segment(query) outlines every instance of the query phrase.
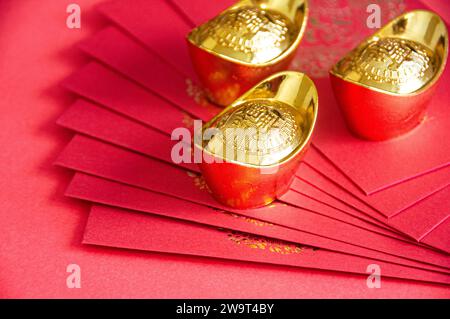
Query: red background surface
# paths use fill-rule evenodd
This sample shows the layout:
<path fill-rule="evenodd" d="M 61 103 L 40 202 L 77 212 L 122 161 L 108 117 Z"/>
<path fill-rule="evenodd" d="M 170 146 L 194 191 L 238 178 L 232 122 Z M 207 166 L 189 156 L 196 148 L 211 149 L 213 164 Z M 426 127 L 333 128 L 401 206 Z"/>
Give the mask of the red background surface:
<path fill-rule="evenodd" d="M 64 197 L 63 192 L 72 174 L 51 164 L 70 137 L 70 133 L 56 126 L 55 120 L 74 99 L 57 85 L 61 80 L 86 62 L 86 58 L 72 46 L 105 24 L 93 10 L 94 3 L 101 1 L 76 0 L 82 10 L 82 30 L 71 30 L 66 27 L 66 8 L 70 1 L 4 0 L 0 2 L 0 200 L 0 298 L 37 297 L 64 298 L 91 297 L 176 297 L 185 298 L 208 297 L 292 297 L 361 297 L 450 297 L 450 290 L 444 287 L 382 279 L 382 289 L 367 289 L 365 277 L 341 275 L 332 273 L 252 264 L 217 261 L 204 258 L 191 258 L 161 254 L 142 253 L 91 247 L 80 245 L 88 211 L 88 205 Z M 81 289 L 69 289 L 66 285 L 66 266 L 74 262 L 81 267 Z"/>

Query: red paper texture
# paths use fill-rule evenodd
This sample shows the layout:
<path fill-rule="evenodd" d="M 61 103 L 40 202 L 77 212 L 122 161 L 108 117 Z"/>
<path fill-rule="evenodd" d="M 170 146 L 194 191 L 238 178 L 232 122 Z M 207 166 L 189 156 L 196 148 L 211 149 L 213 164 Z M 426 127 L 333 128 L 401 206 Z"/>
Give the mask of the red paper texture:
<path fill-rule="evenodd" d="M 314 147 L 305 156 L 304 162 L 313 168 L 324 177 L 327 179 L 318 179 L 316 174 L 313 178 L 308 176 L 305 172 L 299 173 L 298 176 L 315 185 L 322 189 L 327 189 L 331 187 L 330 182 L 340 186 L 359 200 L 345 198 L 348 203 L 354 203 L 364 211 L 374 213 L 378 212 L 382 214 L 386 217 L 392 217 L 406 209 L 421 200 L 444 188 L 449 184 L 450 176 L 450 167 L 446 167 L 413 179 L 401 183 L 368 196 L 363 194 L 354 183 L 343 174 L 326 158 Z M 361 202 L 368 204 L 361 206 Z"/>
<path fill-rule="evenodd" d="M 170 134 L 172 130 L 179 126 L 192 121 L 192 116 L 163 99 L 151 93 L 107 68 L 95 62 L 91 62 L 78 70 L 68 78 L 63 81 L 62 86 L 77 94 L 81 95 L 87 99 L 94 101 L 124 116 L 132 118 L 161 131 Z M 161 112 L 164 116 L 160 116 Z"/>
<path fill-rule="evenodd" d="M 2 37 L 2 49 L 0 53 L 2 64 L 1 81 L 2 109 L 0 142 L 3 147 L 0 157 L 2 161 L 0 185 L 1 224 L 0 229 L 0 296 L 8 298 L 247 298 L 352 298 L 449 298 L 448 287 L 384 278 L 381 289 L 367 289 L 365 277 L 345 274 L 285 268 L 262 264 L 240 263 L 202 258 L 122 250 L 110 250 L 80 245 L 86 219 L 87 206 L 64 197 L 62 192 L 71 175 L 51 165 L 57 153 L 69 139 L 68 133 L 53 124 L 62 111 L 62 107 L 71 103 L 72 98 L 56 86 L 61 80 L 86 62 L 72 46 L 81 39 L 101 28 L 100 19 L 93 7 L 101 1 L 83 0 L 76 1 L 82 10 L 82 29 L 70 29 L 65 26 L 67 4 L 59 1 L 18 1 L 5 0 L 0 2 Z M 82 272 L 82 289 L 68 289 L 65 283 L 67 277 L 66 266 L 73 263 L 79 264 Z M 110 91 L 109 96 L 121 93 Z"/>
<path fill-rule="evenodd" d="M 133 5 L 123 1 L 110 1 L 102 3 L 98 8 L 100 12 L 131 34 L 135 35 L 138 40 L 153 51 L 163 60 L 187 76 L 193 76 L 193 72 L 185 39 L 191 28 L 189 21 L 183 19 L 169 2 L 165 0 L 133 0 Z"/>
<path fill-rule="evenodd" d="M 222 230 L 150 215 L 144 215 L 133 212 L 108 207 L 94 206 L 91 211 L 86 228 L 83 243 L 132 249 L 166 252 L 191 255 L 230 259 L 309 268 L 310 267 L 327 270 L 365 274 L 367 267 L 374 261 L 355 256 L 348 256 L 324 250 L 316 250 L 309 247 L 296 244 L 275 241 L 238 232 Z M 441 283 L 450 284 L 450 276 L 423 270 L 410 271 L 405 267 L 376 261 L 382 270 L 385 277 L 399 277 L 418 280 L 426 280 Z"/>
<path fill-rule="evenodd" d="M 306 165 L 302 165 L 298 171 L 298 175 L 302 176 L 302 180 L 308 181 L 313 180 L 317 188 L 312 187 L 306 183 L 298 179 L 293 182 L 292 189 L 301 190 L 308 195 L 313 196 L 334 207 L 339 207 L 355 216 L 367 214 L 364 218 L 372 217 L 410 236 L 419 241 L 430 232 L 434 231 L 436 227 L 444 227 L 440 225 L 449 217 L 449 204 L 446 199 L 449 192 L 449 186 L 443 189 L 396 215 L 388 219 L 382 216 L 371 208 L 366 206 L 358 199 L 347 192 L 342 188 L 334 184 Z M 449 247 L 435 243 L 434 247 L 447 251 Z M 284 197 L 285 201 L 296 203 Z M 326 193 L 330 196 L 324 197 L 322 193 Z"/>
<path fill-rule="evenodd" d="M 125 57 L 118 57 L 110 53 L 110 50 L 105 50 L 106 45 L 98 46 L 96 44 L 99 40 L 101 43 L 111 41 L 117 42 L 118 41 L 123 42 L 125 47 L 132 46 L 133 48 L 138 45 L 132 45 L 133 41 L 120 34 L 117 30 L 113 31 L 110 27 L 108 30 L 104 31 L 93 40 L 92 39 L 84 42 L 83 47 L 85 50 L 97 57 L 101 57 L 102 61 L 106 61 L 111 65 L 122 70 L 127 74 L 132 75 L 134 79 L 140 79 L 145 82 L 150 80 L 144 73 L 138 74 L 126 66 L 121 66 L 120 60 Z M 442 221 L 445 216 L 440 212 L 431 218 L 426 219 L 428 228 L 425 228 L 419 231 L 415 229 L 411 230 L 405 227 L 405 223 L 394 222 L 396 225 L 400 225 L 401 231 L 418 240 L 426 234 Z M 434 191 L 438 190 L 443 187 L 439 182 Z M 319 121 L 319 127 L 332 127 L 329 125 L 320 125 Z M 446 251 L 447 247 L 437 247 Z M 145 55 L 142 51 L 140 55 Z M 385 219 L 381 221 L 385 223 Z M 187 111 L 190 108 L 186 108 Z"/>
<path fill-rule="evenodd" d="M 104 67 L 96 63 L 91 63 L 78 71 L 64 82 L 64 86 L 72 91 L 113 110 L 169 134 L 176 128 L 182 125 L 192 128 L 192 118 L 177 109 L 164 101 L 148 93 Z M 310 148 L 304 161 L 315 168 L 338 184 L 387 217 L 392 216 L 414 204 L 418 201 L 445 187 L 449 182 L 450 168 L 445 168 L 387 189 L 369 196 L 364 195 L 359 189 L 314 148 Z M 329 188 L 329 181 L 323 179 L 319 181 L 317 176 L 312 179 L 305 176 L 305 172 L 299 172 L 299 176 L 306 181 L 323 189 L 321 181 L 326 184 L 325 188 Z M 356 201 L 357 205 L 367 211 L 376 214 L 370 207 Z M 351 198 L 350 202 L 355 200 Z"/>
<path fill-rule="evenodd" d="M 237 2 L 234 0 L 213 1 L 195 0 L 167 0 L 171 3 L 181 10 L 190 21 L 192 25 L 199 25 L 205 22 L 214 17 L 227 8 L 231 6 Z"/>
<path fill-rule="evenodd" d="M 116 144 L 166 162 L 173 164 L 171 156 L 171 149 L 177 141 L 170 141 L 167 136 L 152 130 L 136 122 L 133 122 L 90 103 L 80 100 L 73 105 L 58 119 L 57 123 L 63 126 L 84 134 L 112 143 Z M 300 207 L 316 211 L 348 223 L 355 225 L 377 232 L 398 238 L 403 237 L 384 230 L 379 227 L 375 227 L 349 215 L 331 208 L 322 204 L 317 200 L 296 193 L 296 199 L 301 200 L 296 202 Z M 198 168 L 196 164 L 188 163 L 189 164 L 182 163 L 179 165 L 192 171 L 198 172 Z"/>
<path fill-rule="evenodd" d="M 449 91 L 450 76 L 449 68 L 446 68 L 435 96 L 429 108 L 426 118 L 417 128 L 405 135 L 389 141 L 381 142 L 368 142 L 352 136 L 347 129 L 332 94 L 329 80 L 315 80 L 321 99 L 321 110 L 315 135 L 314 143 L 323 153 L 327 157 L 366 192 L 370 194 L 409 179 L 448 165 L 450 161 L 450 146 L 447 142 L 450 138 L 450 118 L 446 100 L 450 100 Z"/>
<path fill-rule="evenodd" d="M 174 218 L 212 226 L 230 229 L 305 245 L 313 244 L 317 247 L 342 253 L 380 260 L 412 267 L 448 273 L 448 269 L 438 267 L 379 252 L 315 235 L 310 233 L 284 227 L 259 220 L 197 204 L 161 194 L 92 176 L 77 172 L 66 192 L 67 196 L 102 204 Z"/>
<path fill-rule="evenodd" d="M 72 169 L 163 193 L 221 209 L 230 210 L 216 202 L 206 190 L 201 181 L 185 171 L 165 163 L 134 153 L 82 136 L 76 136 L 57 159 L 56 164 Z M 445 267 L 449 266 L 447 257 L 414 245 L 384 236 L 301 209 L 276 203 L 268 207 L 259 209 L 239 211 L 240 214 L 250 217 L 301 230 L 306 230 L 316 234 L 373 249 L 387 252 L 404 257 L 431 263 Z"/>
<path fill-rule="evenodd" d="M 368 194 L 396 184 L 408 179 L 418 176 L 449 164 L 450 160 L 450 147 L 442 142 L 437 137 L 447 134 L 450 118 L 441 110 L 445 110 L 445 104 L 435 102 L 425 123 L 408 136 L 394 141 L 382 143 L 365 142 L 351 136 L 348 132 L 342 120 L 338 124 L 334 123 L 335 119 L 340 117 L 332 110 L 337 109 L 327 80 L 317 80 L 320 82 L 319 91 L 322 105 L 332 105 L 323 109 L 319 114 L 327 113 L 319 121 L 317 137 L 314 142 L 329 157 Z M 155 45 L 155 39 L 148 39 L 149 30 L 163 30 L 166 21 L 154 22 L 151 26 L 143 17 L 139 18 L 136 14 L 127 14 L 124 4 L 118 1 L 113 2 L 103 7 L 102 12 L 152 49 Z M 213 2 L 200 10 L 202 13 L 198 15 L 198 5 L 181 0 L 172 2 L 178 7 L 189 17 L 198 17 L 194 23 L 198 23 L 212 17 L 231 4 L 226 1 Z M 448 101 L 448 82 L 443 75 L 442 81 L 445 87 L 438 92 L 435 101 Z M 356 29 L 352 28 L 350 32 L 359 33 L 361 41 L 369 30 L 361 23 Z M 424 7 L 419 1 L 407 1 L 405 8 L 409 10 Z M 313 49 L 317 45 L 327 40 L 321 38 L 314 44 L 306 35 L 305 40 L 309 49 Z M 152 5 L 142 0 L 139 5 L 140 10 L 149 11 Z M 321 5 L 330 5 L 319 1 L 311 5 L 318 13 Z M 181 15 L 175 25 L 187 25 Z M 348 51 L 359 42 L 339 44 L 347 46 Z M 185 40 L 178 36 L 174 36 L 173 41 L 181 43 Z M 181 59 L 178 65 L 184 65 L 188 61 Z M 338 15 L 338 11 L 330 11 L 326 13 Z M 99 57 L 103 55 L 97 51 L 94 56 Z M 431 152 L 435 147 L 440 149 L 436 152 Z M 362 10 L 358 16 L 365 17 Z M 408 146 L 415 143 L 414 149 Z M 361 5 L 360 10 L 366 9 Z M 163 57 L 168 55 L 162 52 Z M 320 29 L 316 32 L 320 34 Z"/>
<path fill-rule="evenodd" d="M 117 144 L 167 162 L 171 163 L 170 153 L 172 144 L 164 134 L 153 131 L 138 123 L 128 120 L 87 102 L 79 101 L 63 114 L 58 123 L 73 130 Z M 360 223 L 358 219 L 350 218 L 341 212 L 348 212 L 351 216 L 355 216 L 364 220 L 373 221 L 358 210 L 351 207 L 332 197 L 327 195 L 310 185 L 297 179 L 291 187 L 301 193 L 290 192 L 282 197 L 283 201 L 327 215 L 380 233 L 380 229 L 375 229 L 364 223 Z M 439 199 L 449 190 L 445 190 L 423 202 L 388 221 L 384 218 L 384 223 L 390 225 L 419 240 L 431 231 L 448 216 L 446 209 L 448 203 Z M 325 179 L 303 164 L 299 171 L 300 176 L 311 175 L 311 180 Z M 197 166 L 190 164 L 181 165 L 193 171 L 197 171 Z M 315 199 L 339 209 L 330 211 L 330 207 L 321 205 Z M 340 189 L 331 183 L 331 188 Z M 446 251 L 446 247 L 437 246 Z M 347 197 L 353 198 L 344 192 Z"/>
<path fill-rule="evenodd" d="M 200 100 L 199 96 L 194 95 L 196 90 L 195 84 L 192 80 L 177 72 L 171 67 L 160 59 L 157 55 L 146 49 L 117 29 L 113 27 L 107 27 L 94 36 L 80 43 L 79 48 L 112 67 L 123 75 L 139 83 L 154 93 L 172 103 L 181 107 L 202 120 L 207 120 L 219 112 L 219 108 L 208 103 L 204 98 Z"/>

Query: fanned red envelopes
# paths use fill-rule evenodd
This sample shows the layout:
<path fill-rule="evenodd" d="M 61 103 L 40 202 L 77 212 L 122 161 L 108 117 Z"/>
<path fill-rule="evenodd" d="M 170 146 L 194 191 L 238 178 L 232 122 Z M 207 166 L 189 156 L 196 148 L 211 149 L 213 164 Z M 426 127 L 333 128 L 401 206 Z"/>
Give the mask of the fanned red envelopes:
<path fill-rule="evenodd" d="M 243 233 L 217 229 L 189 223 L 184 223 L 170 219 L 141 214 L 124 210 L 99 206 L 94 206 L 91 211 L 84 236 L 83 243 L 139 250 L 155 251 L 247 261 L 306 268 L 310 268 L 362 274 L 366 274 L 367 266 L 371 264 L 372 260 L 354 256 L 345 256 L 341 254 L 286 242 L 280 242 Z M 383 271 L 383 276 L 450 284 L 450 276 L 423 270 L 410 270 L 402 266 L 376 261 Z"/>
<path fill-rule="evenodd" d="M 56 164 L 72 169 L 114 180 L 151 190 L 160 192 L 184 199 L 225 210 L 230 210 L 213 200 L 200 181 L 185 171 L 167 164 L 82 136 L 76 136 L 59 156 Z M 380 235 L 297 208 L 277 203 L 267 207 L 259 209 L 238 211 L 237 213 L 250 217 L 301 230 L 305 229 L 316 234 L 373 249 L 393 253 L 399 256 L 431 263 L 445 267 L 449 267 L 449 257 L 428 250 L 408 243 Z"/>

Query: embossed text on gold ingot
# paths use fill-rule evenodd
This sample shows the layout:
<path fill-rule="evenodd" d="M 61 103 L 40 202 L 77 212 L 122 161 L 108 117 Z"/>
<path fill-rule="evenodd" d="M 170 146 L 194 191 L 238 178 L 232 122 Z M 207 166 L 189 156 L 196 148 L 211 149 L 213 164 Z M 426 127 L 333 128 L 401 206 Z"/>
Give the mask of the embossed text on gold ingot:
<path fill-rule="evenodd" d="M 306 27 L 308 11 L 307 0 L 242 0 L 202 25 L 192 30 L 187 37 L 188 48 L 194 67 L 205 90 L 209 99 L 222 106 L 228 105 L 254 85 L 271 74 L 287 69 L 303 36 Z"/>
<path fill-rule="evenodd" d="M 249 90 L 202 127 L 201 133 L 197 132 L 194 140 L 196 149 L 200 149 L 204 160 L 200 163 L 200 168 L 213 196 L 223 204 L 237 208 L 258 207 L 268 205 L 287 191 L 303 156 L 308 148 L 317 118 L 318 102 L 317 90 L 312 80 L 302 73 L 287 71 L 272 75 Z"/>
<path fill-rule="evenodd" d="M 311 80 L 298 72 L 283 72 L 273 76 L 254 88 L 203 126 L 203 130 L 214 128 L 216 133 L 209 139 L 203 139 L 202 149 L 227 161 L 258 166 L 265 166 L 279 164 L 294 154 L 308 139 L 311 134 L 317 113 L 317 98 L 315 88 Z"/>
<path fill-rule="evenodd" d="M 215 126 L 218 130 L 217 134 L 213 136 L 210 140 L 205 142 L 204 149 L 216 155 L 221 156 L 228 160 L 238 161 L 256 165 L 269 165 L 277 163 L 286 157 L 291 153 L 301 144 L 304 139 L 304 134 L 308 129 L 304 127 L 307 122 L 304 119 L 305 115 L 301 111 L 285 103 L 269 100 L 257 99 L 242 103 L 239 107 L 237 107 L 220 119 Z"/>
<path fill-rule="evenodd" d="M 338 62 L 330 71 L 330 78 L 334 94 L 350 131 L 359 137 L 370 140 L 381 141 L 397 137 L 410 131 L 422 123 L 425 115 L 427 106 L 433 97 L 437 87 L 437 83 L 444 71 L 448 54 L 448 33 L 444 21 L 436 14 L 430 11 L 422 10 L 415 10 L 399 16 L 363 42 Z"/>
<path fill-rule="evenodd" d="M 418 10 L 403 15 L 390 23 L 374 35 L 362 43 L 334 66 L 331 71 L 332 74 L 352 83 L 390 94 L 413 94 L 425 89 L 430 86 L 438 79 L 444 68 L 447 56 L 448 46 L 448 37 L 445 25 L 438 17 L 430 12 Z"/>
<path fill-rule="evenodd" d="M 193 30 L 190 36 L 190 40 L 207 50 L 212 50 L 218 54 L 224 55 L 242 62 L 259 64 L 267 62 L 277 57 L 287 49 L 295 39 L 298 28 L 283 14 L 270 9 L 264 9 L 257 7 L 246 6 L 227 11 L 197 28 Z"/>

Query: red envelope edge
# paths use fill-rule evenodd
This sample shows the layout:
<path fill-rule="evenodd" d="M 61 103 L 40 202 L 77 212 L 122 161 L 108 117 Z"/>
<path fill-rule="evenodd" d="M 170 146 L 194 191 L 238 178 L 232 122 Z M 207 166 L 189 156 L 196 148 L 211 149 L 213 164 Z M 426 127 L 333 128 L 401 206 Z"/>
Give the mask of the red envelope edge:
<path fill-rule="evenodd" d="M 87 137 L 76 135 L 59 156 L 54 164 L 79 171 L 170 195 L 180 198 L 225 210 L 230 209 L 220 205 L 208 194 L 201 179 L 197 178 L 183 170 L 162 162 L 103 143 Z M 411 259 L 418 260 L 448 268 L 450 264 L 450 257 L 412 244 L 380 235 L 301 209 L 275 202 L 273 205 L 261 209 L 237 211 L 237 213 L 250 217 L 301 230 L 306 230 L 313 233 L 375 250 L 387 252 L 399 256 Z"/>
<path fill-rule="evenodd" d="M 448 218 L 441 223 L 443 224 L 441 224 L 423 238 L 422 237 L 422 242 L 431 246 L 450 247 L 450 235 L 449 237 L 450 230 L 449 232 L 450 226 L 450 219 Z"/>
<path fill-rule="evenodd" d="M 101 204 L 153 214 L 212 226 L 225 228 L 297 243 L 353 255 L 385 261 L 410 267 L 423 269 L 445 273 L 449 273 L 448 269 L 413 261 L 341 242 L 293 229 L 284 227 L 234 213 L 230 213 L 165 195 L 92 176 L 77 172 L 66 190 L 66 196 Z"/>
<path fill-rule="evenodd" d="M 116 73 L 96 62 L 92 62 L 73 74 L 63 82 L 63 86 L 84 97 L 110 109 L 170 135 L 174 129 L 181 126 L 192 127 L 193 118 L 186 113 L 143 89 L 137 85 L 123 78 Z M 448 185 L 450 180 L 450 166 L 397 185 L 369 196 L 365 195 L 328 160 L 315 148 L 311 147 L 307 153 L 304 161 L 327 179 L 320 178 L 317 174 L 312 177 L 306 176 L 304 171 L 299 170 L 298 176 L 307 182 L 323 190 L 336 188 L 336 183 L 347 191 L 341 193 L 340 197 L 347 203 L 351 203 L 353 207 L 376 218 L 378 211 L 387 217 L 393 216 Z M 354 196 L 347 196 L 348 191 Z M 385 223 L 384 217 L 381 221 Z"/>
<path fill-rule="evenodd" d="M 446 68 L 432 102 L 429 106 L 426 119 L 415 129 L 409 133 L 393 140 L 382 142 L 369 142 L 353 137 L 346 128 L 331 91 L 330 83 L 327 78 L 315 82 L 321 98 L 321 106 L 326 105 L 319 114 L 317 129 L 315 133 L 314 145 L 346 175 L 359 185 L 368 195 L 397 184 L 433 171 L 446 166 L 450 163 L 450 144 L 445 141 L 450 140 L 450 116 L 446 101 L 450 100 L 449 92 L 450 74 L 449 68 Z"/>
<path fill-rule="evenodd" d="M 197 0 L 168 0 L 169 3 L 173 3 L 175 5 L 182 11 L 184 16 L 187 16 L 194 25 L 200 25 L 212 18 L 218 15 L 222 11 L 236 3 L 236 0 L 223 0 L 219 1 Z M 446 17 L 449 16 L 446 12 L 450 6 L 440 3 L 445 3 L 445 0 L 426 0 L 416 1 L 406 0 L 406 10 L 409 10 L 412 5 L 415 9 L 418 5 L 420 8 L 420 2 L 434 9 L 442 14 Z M 314 5 L 321 5 L 320 1 L 310 1 L 310 10 L 314 10 Z M 381 0 L 372 2 L 375 4 Z M 360 10 L 364 10 L 362 6 Z M 366 13 L 365 11 L 360 13 Z"/>
<path fill-rule="evenodd" d="M 113 65 L 117 65 L 117 60 L 124 59 L 124 56 L 120 57 L 114 56 L 114 53 L 110 54 L 111 51 L 105 52 L 107 53 L 103 52 L 106 50 L 101 50 L 99 51 L 103 51 L 96 55 L 99 56 L 97 55 L 102 55 L 102 60 L 105 61 L 107 60 L 110 65 L 115 64 Z M 114 41 L 118 41 L 116 40 L 111 39 L 107 40 L 112 36 L 107 35 L 112 32 L 106 32 L 106 36 L 105 34 L 101 35 L 96 35 L 101 38 L 103 42 Z M 134 74 L 134 78 L 144 78 L 143 82 L 148 82 L 148 76 L 144 74 L 141 72 L 142 73 L 138 75 Z M 123 35 L 119 36 L 119 38 L 125 43 L 129 43 L 125 45 L 127 45 L 131 42 L 133 42 L 129 39 L 125 39 L 127 38 Z M 90 53 L 95 55 L 94 51 L 97 51 L 97 46 L 95 45 L 91 45 L 88 47 L 90 47 L 89 51 Z M 441 182 L 438 181 L 438 185 L 436 190 L 436 188 L 432 188 L 434 192 L 435 191 L 442 187 Z M 130 74 L 137 73 L 132 70 L 126 70 L 122 72 L 125 72 L 126 74 Z M 433 191 L 431 191 L 427 189 L 422 190 L 428 194 Z M 407 205 L 410 205 L 410 200 L 411 199 L 407 200 Z M 118 32 L 118 31 L 114 32 L 114 31 L 111 33 L 116 33 L 116 37 Z M 420 196 L 415 198 L 416 200 L 421 198 Z M 189 108 L 183 108 L 188 111 L 189 111 Z M 390 202 L 388 201 L 377 201 L 380 202 Z M 128 59 L 133 60 L 132 56 Z M 127 69 L 126 67 L 123 69 Z M 115 37 L 114 35 L 113 38 Z M 423 199 L 423 194 L 422 197 Z"/>
<path fill-rule="evenodd" d="M 173 4 L 187 16 L 190 20 L 193 25 L 200 25 L 206 22 L 210 19 L 216 16 L 221 12 L 237 2 L 234 0 L 209 1 L 201 0 L 168 0 L 168 2 Z"/>
<path fill-rule="evenodd" d="M 84 100 L 77 100 L 58 118 L 57 124 L 62 126 L 93 137 L 101 139 L 114 144 L 120 146 L 145 154 L 151 154 L 154 158 L 171 163 L 171 151 L 174 144 L 179 141 L 171 141 L 167 135 L 147 127 L 137 122 L 130 120 Z M 200 172 L 196 163 L 182 163 L 177 164 L 184 168 L 194 172 Z"/>
<path fill-rule="evenodd" d="M 171 155 L 171 147 L 178 141 L 172 141 L 165 135 L 150 129 L 136 122 L 129 120 L 88 102 L 79 100 L 66 110 L 57 122 L 60 125 L 73 130 L 140 153 L 167 162 L 165 163 L 174 164 Z M 368 223 L 345 212 L 337 210 L 332 207 L 324 205 L 317 200 L 304 195 L 295 193 L 295 201 L 290 201 L 301 208 L 307 209 L 353 225 L 395 238 L 405 240 L 404 237 L 384 229 L 385 225 L 379 224 L 377 225 L 373 220 Z M 198 172 L 197 165 L 180 163 L 179 165 L 192 171 Z M 328 195 L 321 193 L 324 197 Z"/>
<path fill-rule="evenodd" d="M 281 242 L 240 232 L 217 229 L 205 226 L 159 217 L 114 208 L 95 206 L 91 209 L 84 235 L 83 243 L 97 245 L 122 248 L 218 258 L 309 268 L 367 275 L 366 270 L 368 266 L 375 263 L 373 260 L 354 256 L 348 256 L 325 250 L 315 250 L 309 247 L 285 242 Z M 450 276 L 424 270 L 412 270 L 402 266 L 376 261 L 382 272 L 382 276 L 437 283 L 450 285 Z"/>
<path fill-rule="evenodd" d="M 317 173 L 312 176 L 307 176 L 305 172 L 299 172 L 298 176 L 321 189 L 335 189 L 336 185 L 347 192 L 352 195 L 353 199 L 347 196 L 342 195 L 346 202 L 350 203 L 360 210 L 376 214 L 377 212 L 386 217 L 392 217 L 402 212 L 416 203 L 427 198 L 427 197 L 444 188 L 450 184 L 450 167 L 445 167 L 413 179 L 409 180 L 368 196 L 363 194 L 356 185 L 336 168 L 333 163 L 326 158 L 315 147 L 311 147 L 305 157 L 304 162 L 325 178 L 317 178 Z M 358 199 L 356 202 L 355 197 Z"/>
<path fill-rule="evenodd" d="M 174 128 L 189 125 L 194 118 L 186 112 L 138 85 L 130 81 L 108 68 L 96 62 L 90 62 L 65 79 L 62 83 L 63 87 L 87 99 L 95 102 L 113 111 L 138 121 L 170 135 Z"/>
<path fill-rule="evenodd" d="M 301 179 L 296 179 L 290 187 L 294 190 L 300 190 L 307 195 L 319 198 L 326 204 L 346 211 L 355 216 L 359 214 L 366 214 L 378 220 L 411 237 L 420 242 L 422 238 L 445 220 L 450 214 L 449 210 L 450 204 L 448 199 L 450 196 L 450 187 L 447 187 L 435 193 L 424 200 L 417 203 L 394 217 L 387 219 L 372 212 L 368 213 L 368 209 L 364 211 L 356 208 L 348 203 L 354 202 L 355 198 L 352 199 L 350 195 L 337 186 L 332 184 L 326 189 L 322 189 L 316 188 Z M 284 201 L 293 204 L 298 204 L 299 200 L 289 193 L 279 198 Z M 299 171 L 304 175 L 314 175 L 314 172 L 304 164 Z M 324 178 L 319 175 L 314 180 L 319 181 Z M 445 247 L 435 247 L 442 249 L 446 251 Z M 324 192 L 329 196 L 323 197 Z"/>
<path fill-rule="evenodd" d="M 112 27 L 107 27 L 91 37 L 79 43 L 79 47 L 86 53 L 94 57 L 128 78 L 139 83 L 155 94 L 176 105 L 182 108 L 189 113 L 200 119 L 207 120 L 219 112 L 219 108 L 207 102 L 207 100 L 200 95 L 196 94 L 199 89 L 193 80 L 181 75 L 168 65 L 162 61 L 159 57 L 143 47 L 116 28 Z"/>
<path fill-rule="evenodd" d="M 68 139 L 68 134 L 51 123 L 61 111 L 61 106 L 71 102 L 72 98 L 53 86 L 82 61 L 73 56 L 70 49 L 74 41 L 89 35 L 97 26 L 95 16 L 90 14 L 94 1 L 84 1 L 78 2 L 82 9 L 82 30 L 74 30 L 61 27 L 66 12 L 60 1 L 15 1 L 13 11 L 8 1 L 0 1 L 1 10 L 9 22 L 3 19 L 2 42 L 10 49 L 0 52 L 1 58 L 16 56 L 2 66 L 2 75 L 7 81 L 3 83 L 10 101 L 21 101 L 3 109 L 2 124 L 2 144 L 8 152 L 3 152 L 2 181 L 3 208 L 1 233 L 9 246 L 1 261 L 1 297 L 16 298 L 74 298 L 120 298 L 126 296 L 140 298 L 156 297 L 161 298 L 222 298 L 315 297 L 400 298 L 448 297 L 448 287 L 422 283 L 409 283 L 398 280 L 385 279 L 382 283 L 382 289 L 367 289 L 364 277 L 305 270 L 296 271 L 278 267 L 240 263 L 240 267 L 233 267 L 233 262 L 156 254 L 143 258 L 148 254 L 121 250 L 114 251 L 80 246 L 77 240 L 85 223 L 85 215 L 79 202 L 60 197 L 60 186 L 68 181 L 68 172 L 48 167 L 49 161 Z M 66 277 L 65 266 L 73 261 L 82 267 L 82 289 L 68 289 L 63 283 Z M 213 281 L 222 283 L 214 286 Z"/>
<path fill-rule="evenodd" d="M 80 100 L 66 110 L 58 120 L 58 124 L 81 133 L 113 143 L 169 163 L 173 163 L 170 157 L 171 149 L 174 142 L 171 143 L 166 135 L 152 130 L 136 122 L 124 118 L 88 102 Z M 352 224 L 396 238 L 402 239 L 397 235 L 383 231 L 378 228 L 370 228 L 366 223 L 360 224 L 358 220 L 346 218 L 342 213 L 337 215 L 334 209 L 330 211 L 330 206 L 338 209 L 342 212 L 369 222 L 375 222 L 359 211 L 352 208 L 306 183 L 296 180 L 292 186 L 293 190 L 298 190 L 302 193 L 289 192 L 281 197 L 282 201 L 336 218 L 341 221 L 348 222 Z M 417 239 L 421 238 L 442 221 L 443 216 L 435 222 L 430 217 L 430 210 L 421 209 L 423 205 L 418 205 L 420 209 L 412 208 L 415 212 L 415 221 L 421 220 L 421 223 L 410 223 L 409 214 L 402 215 L 392 224 L 405 233 Z M 309 173 L 314 175 L 314 171 L 302 164 L 299 171 L 302 176 Z M 182 166 L 193 171 L 198 171 L 197 165 L 191 164 L 179 164 Z M 316 174 L 313 179 L 321 179 L 320 175 Z M 385 226 L 382 224 L 374 223 L 378 226 Z M 328 206 L 320 205 L 325 202 Z M 439 213 L 443 210 L 434 210 Z M 387 220 L 383 222 L 389 224 Z"/>
<path fill-rule="evenodd" d="M 135 39 L 153 51 L 168 64 L 188 76 L 194 74 L 190 60 L 185 38 L 191 28 L 190 23 L 181 17 L 170 3 L 165 0 L 133 0 L 133 5 L 123 1 L 110 1 L 99 4 L 98 9 L 102 14 L 132 35 L 135 35 Z"/>

